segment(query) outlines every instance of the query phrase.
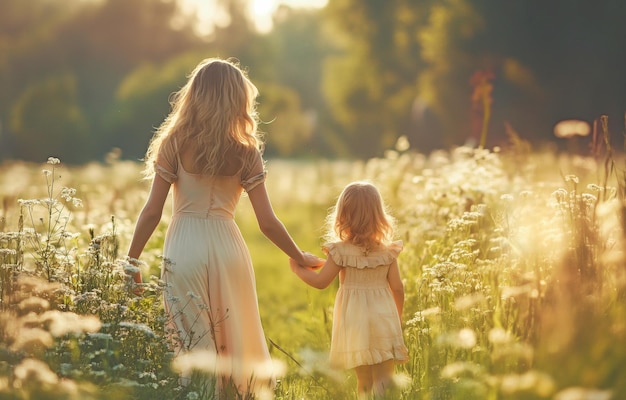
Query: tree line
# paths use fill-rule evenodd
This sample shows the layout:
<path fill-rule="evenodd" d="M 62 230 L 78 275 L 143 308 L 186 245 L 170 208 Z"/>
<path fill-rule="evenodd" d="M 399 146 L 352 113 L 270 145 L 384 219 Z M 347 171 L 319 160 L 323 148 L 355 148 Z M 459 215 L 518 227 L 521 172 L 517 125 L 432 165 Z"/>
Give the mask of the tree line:
<path fill-rule="evenodd" d="M 625 62 L 626 10 L 619 0 L 568 0 L 509 2 L 488 0 L 330 0 L 324 9 L 296 9 L 282 6 L 274 16 L 273 30 L 263 33 L 256 31 L 245 0 L 221 0 L 215 2 L 229 17 L 227 22 L 217 22 L 212 30 L 199 34 L 195 15 L 183 13 L 176 0 L 2 0 L 0 10 L 0 159 L 44 160 L 53 155 L 70 164 L 104 159 L 113 149 L 120 149 L 123 158 L 140 159 L 154 130 L 169 111 L 168 96 L 180 87 L 193 67 L 202 57 L 237 57 L 260 89 L 259 108 L 269 156 L 304 157 L 372 157 L 391 147 L 400 136 L 406 136 L 413 147 L 424 152 L 465 142 L 499 144 L 512 132 L 533 143 L 552 139 L 552 126 L 561 119 L 576 118 L 591 121 L 603 114 L 609 115 L 613 132 L 621 132 L 626 104 L 626 76 L 622 73 Z"/>

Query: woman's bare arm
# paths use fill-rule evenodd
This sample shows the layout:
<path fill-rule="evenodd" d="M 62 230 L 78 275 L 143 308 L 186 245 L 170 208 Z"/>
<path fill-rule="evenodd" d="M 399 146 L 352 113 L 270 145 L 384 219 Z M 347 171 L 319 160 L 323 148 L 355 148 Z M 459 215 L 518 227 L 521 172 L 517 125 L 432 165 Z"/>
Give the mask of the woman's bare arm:
<path fill-rule="evenodd" d="M 129 249 L 127 254 L 129 258 L 138 259 L 143 251 L 144 247 L 158 225 L 161 219 L 165 201 L 169 192 L 171 184 L 163 179 L 159 175 L 155 175 L 152 184 L 151 189 L 145 204 L 140 213 L 135 228 Z M 136 272 L 133 277 L 136 283 L 141 283 L 142 281 L 140 272 Z"/>
<path fill-rule="evenodd" d="M 248 192 L 248 195 L 257 219 L 259 227 L 262 233 L 289 257 L 294 259 L 297 263 L 305 267 L 310 266 L 320 266 L 325 261 L 309 253 L 302 252 L 292 238 L 283 224 L 276 215 L 273 209 L 264 183 L 261 183 Z"/>

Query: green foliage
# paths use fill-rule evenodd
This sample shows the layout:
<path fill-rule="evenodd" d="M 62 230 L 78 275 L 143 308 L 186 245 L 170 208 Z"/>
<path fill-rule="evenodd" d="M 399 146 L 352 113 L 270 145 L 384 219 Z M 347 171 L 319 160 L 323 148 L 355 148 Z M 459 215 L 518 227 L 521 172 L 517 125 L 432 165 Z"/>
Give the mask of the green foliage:
<path fill-rule="evenodd" d="M 379 155 L 381 151 L 392 146 L 400 132 L 410 132 L 410 111 L 417 95 L 416 84 L 421 68 L 419 61 L 419 45 L 415 40 L 422 13 L 429 8 L 429 1 L 418 4 L 400 0 L 384 2 L 344 0 L 329 3 L 326 12 L 330 27 L 327 32 L 335 49 L 324 62 L 323 86 L 330 111 L 341 127 L 352 154 L 363 157 Z"/>
<path fill-rule="evenodd" d="M 467 101 L 471 96 L 470 78 L 475 70 L 480 67 L 470 45 L 484 24 L 483 19 L 472 6 L 471 1 L 457 0 L 434 5 L 430 11 L 428 21 L 419 31 L 419 40 L 421 47 L 421 55 L 425 65 L 424 72 L 418 77 L 418 97 L 430 107 L 441 122 L 443 131 L 451 133 L 446 136 L 446 146 L 456 143 L 461 143 L 474 135 L 475 142 L 478 142 L 480 134 L 472 131 L 469 102 Z M 449 113 L 452 108 L 455 113 Z"/>
<path fill-rule="evenodd" d="M 89 142 L 89 126 L 78 100 L 76 80 L 74 76 L 69 74 L 59 77 L 48 78 L 42 82 L 36 82 L 24 91 L 11 110 L 9 129 L 15 137 L 18 144 L 18 151 L 29 159 L 43 159 L 52 154 L 58 157 L 70 158 L 77 162 L 84 162 L 88 159 L 73 155 L 75 148 L 85 148 Z M 74 147 L 67 146 L 71 142 Z"/>
<path fill-rule="evenodd" d="M 283 86 L 267 84 L 258 85 L 261 95 L 259 99 L 260 104 L 258 110 L 263 121 L 258 128 L 266 135 L 268 154 L 274 154 L 280 156 L 287 156 L 293 154 L 306 143 L 310 141 L 313 128 L 313 121 L 307 120 L 305 113 L 301 110 L 299 97 L 292 89 Z"/>
<path fill-rule="evenodd" d="M 155 128 L 159 126 L 170 110 L 169 96 L 183 85 L 185 78 L 203 56 L 201 52 L 189 52 L 173 58 L 162 64 L 146 63 L 140 65 L 132 71 L 120 82 L 115 95 L 116 103 L 109 116 L 106 120 L 106 127 L 112 134 L 99 139 L 101 148 L 118 148 L 123 149 L 125 158 L 137 160 L 142 159 L 150 139 L 154 133 Z"/>
<path fill-rule="evenodd" d="M 54 154 L 73 164 L 102 159 L 114 148 L 120 149 L 123 158 L 135 160 L 141 157 L 152 132 L 168 111 L 167 99 L 192 67 L 177 69 L 185 56 L 196 54 L 195 63 L 206 56 L 236 57 L 249 69 L 252 78 L 261 88 L 262 119 L 276 122 L 262 127 L 267 134 L 268 156 L 378 157 L 400 137 L 406 137 L 414 148 L 424 153 L 486 138 L 486 147 L 504 142 L 511 127 L 531 143 L 551 141 L 554 123 L 562 119 L 577 118 L 590 121 L 600 114 L 610 115 L 612 135 L 622 130 L 624 73 L 614 67 L 622 63 L 625 9 L 616 1 L 557 0 L 547 5 L 538 0 L 510 4 L 497 0 L 387 0 L 336 0 L 319 9 L 280 7 L 274 16 L 274 28 L 269 32 L 256 32 L 247 0 L 224 0 L 217 2 L 215 15 L 227 14 L 231 19 L 198 25 L 197 13 L 181 11 L 177 1 L 125 0 L 81 1 L 3 0 L 0 6 L 0 150 L 0 159 L 40 160 L 52 153 L 55 145 L 61 150 Z M 481 70 L 493 73 L 490 109 L 473 110 L 472 77 Z M 44 89 L 52 79 L 63 98 L 59 103 L 50 89 Z M 33 139 L 51 149 L 43 155 L 32 148 Z M 63 153 L 70 143 L 82 146 L 79 152 Z M 59 127 L 63 134 L 42 131 L 39 126 Z M 175 69 L 179 77 L 166 76 Z M 69 91 L 67 80 L 75 87 Z"/>

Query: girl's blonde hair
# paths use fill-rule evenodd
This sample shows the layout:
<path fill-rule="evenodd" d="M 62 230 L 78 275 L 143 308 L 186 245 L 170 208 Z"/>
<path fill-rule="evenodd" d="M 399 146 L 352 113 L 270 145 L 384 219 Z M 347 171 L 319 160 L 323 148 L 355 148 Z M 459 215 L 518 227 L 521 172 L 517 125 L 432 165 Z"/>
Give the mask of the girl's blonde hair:
<path fill-rule="evenodd" d="M 365 181 L 357 181 L 349 184 L 345 187 L 338 198 L 336 205 L 332 208 L 327 220 L 328 231 L 326 239 L 330 241 L 346 241 L 363 248 L 367 251 L 383 245 L 389 244 L 393 239 L 394 229 L 394 219 L 387 213 L 385 204 L 379 191 L 372 183 Z"/>
<path fill-rule="evenodd" d="M 257 88 L 249 79 L 246 73 L 239 65 L 238 61 L 231 59 L 208 58 L 200 62 L 188 77 L 186 84 L 170 98 L 171 112 L 156 131 L 148 148 L 145 160 L 145 176 L 154 176 L 154 163 L 162 146 L 175 139 L 177 146 L 181 147 L 188 143 L 193 152 L 194 163 L 202 174 L 217 175 L 227 156 L 233 157 L 229 150 L 241 148 L 263 150 L 263 143 L 257 131 L 258 120 L 256 109 Z M 247 166 L 257 157 L 256 152 L 246 151 L 237 151 L 241 162 L 241 170 Z"/>

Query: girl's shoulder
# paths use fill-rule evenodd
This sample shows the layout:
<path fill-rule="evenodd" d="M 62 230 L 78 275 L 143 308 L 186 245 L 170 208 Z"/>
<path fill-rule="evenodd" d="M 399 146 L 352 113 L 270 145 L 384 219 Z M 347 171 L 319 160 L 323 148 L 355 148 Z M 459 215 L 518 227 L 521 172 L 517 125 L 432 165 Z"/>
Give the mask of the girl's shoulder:
<path fill-rule="evenodd" d="M 330 242 L 323 245 L 323 249 L 326 254 L 333 259 L 336 264 L 342 267 L 355 267 L 360 269 L 365 268 L 374 268 L 381 265 L 388 265 L 398 258 L 399 254 L 403 248 L 403 242 L 399 240 L 371 251 L 366 251 L 362 247 L 346 242 Z"/>

